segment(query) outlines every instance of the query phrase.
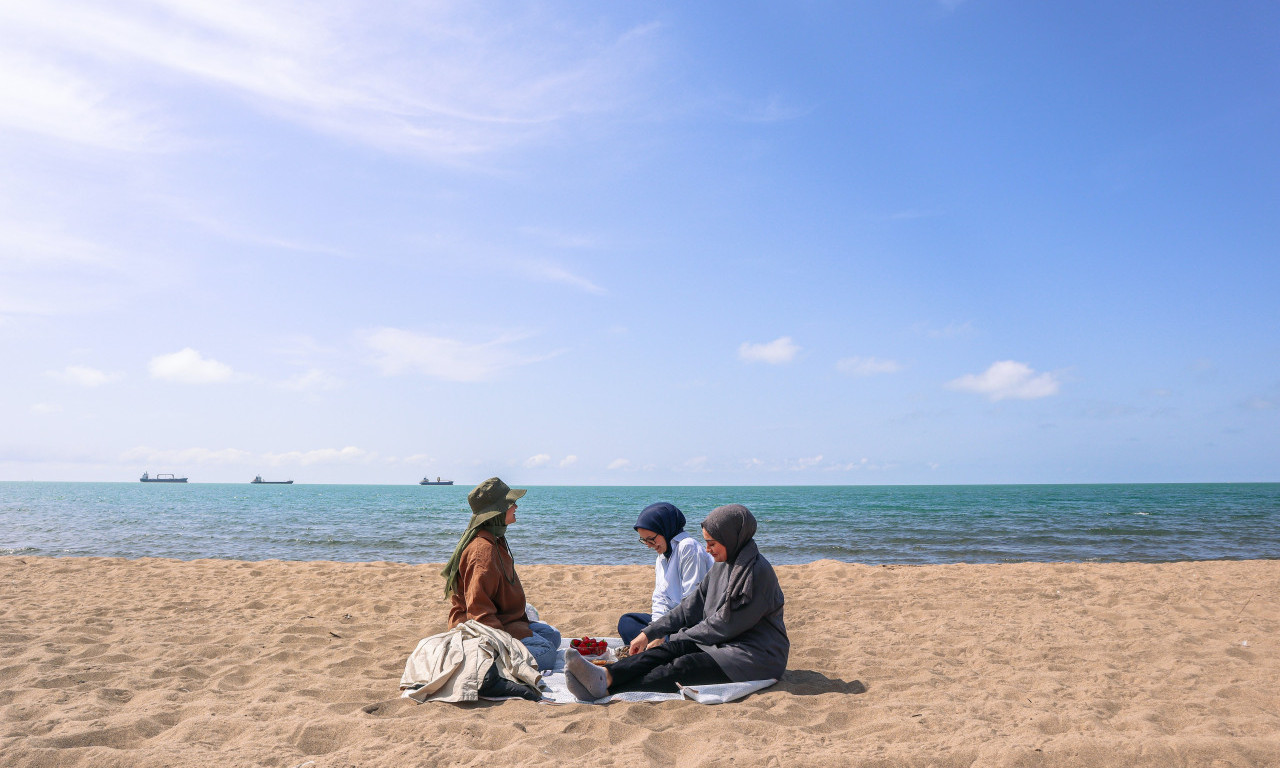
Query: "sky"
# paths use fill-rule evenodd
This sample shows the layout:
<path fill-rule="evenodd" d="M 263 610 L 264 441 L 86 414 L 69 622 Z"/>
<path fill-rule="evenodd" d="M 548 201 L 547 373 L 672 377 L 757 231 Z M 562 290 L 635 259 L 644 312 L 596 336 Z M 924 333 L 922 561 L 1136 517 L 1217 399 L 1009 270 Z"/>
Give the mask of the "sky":
<path fill-rule="evenodd" d="M 1026 3 L 997 0 L 868 0 L 861 2 L 283 2 L 224 0 L 5 0 L 0 12 L 0 480 L 133 481 L 144 471 L 184 474 L 194 482 L 246 482 L 255 475 L 308 483 L 410 483 L 439 476 L 469 485 L 496 474 L 513 485 L 784 485 L 1280 481 L 1280 4 L 1271 1 Z"/>

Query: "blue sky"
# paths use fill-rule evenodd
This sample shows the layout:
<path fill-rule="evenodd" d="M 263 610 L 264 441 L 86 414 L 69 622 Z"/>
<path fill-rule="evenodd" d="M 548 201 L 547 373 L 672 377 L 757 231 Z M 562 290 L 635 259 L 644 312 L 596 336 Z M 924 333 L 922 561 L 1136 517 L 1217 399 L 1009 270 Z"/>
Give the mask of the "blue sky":
<path fill-rule="evenodd" d="M 384 3 L 133 0 L 106 3 L 11 0 L 0 8 L 0 480 L 132 480 L 143 471 L 187 473 L 193 481 L 244 482 L 256 474 L 301 482 L 402 483 L 437 474 L 470 484 L 496 473 L 514 484 L 821 484 L 1278 481 L 1280 464 L 1280 6 L 1274 3 L 910 1 L 842 3 Z"/>

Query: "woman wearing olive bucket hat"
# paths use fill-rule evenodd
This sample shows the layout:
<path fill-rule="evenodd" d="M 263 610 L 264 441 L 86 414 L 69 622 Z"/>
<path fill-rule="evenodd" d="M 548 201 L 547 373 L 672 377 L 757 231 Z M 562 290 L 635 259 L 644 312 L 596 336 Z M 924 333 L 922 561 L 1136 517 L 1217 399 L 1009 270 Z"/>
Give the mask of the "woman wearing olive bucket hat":
<path fill-rule="evenodd" d="M 529 620 L 526 615 L 526 596 L 516 571 L 514 561 L 505 536 L 506 528 L 516 521 L 517 500 L 527 494 L 525 489 L 512 489 L 495 476 L 481 483 L 468 494 L 472 517 L 442 574 L 445 579 L 445 594 L 450 600 L 449 629 L 470 619 L 506 632 L 523 643 L 533 655 L 540 669 L 549 670 L 554 667 L 561 638 L 560 632 L 548 624 Z"/>

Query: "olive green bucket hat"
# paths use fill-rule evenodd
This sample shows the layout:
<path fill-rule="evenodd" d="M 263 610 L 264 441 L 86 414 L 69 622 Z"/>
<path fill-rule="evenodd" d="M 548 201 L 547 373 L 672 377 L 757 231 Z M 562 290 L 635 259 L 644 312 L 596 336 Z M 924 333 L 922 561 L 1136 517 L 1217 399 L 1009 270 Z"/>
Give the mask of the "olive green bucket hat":
<path fill-rule="evenodd" d="M 513 489 L 495 476 L 484 481 L 474 488 L 468 495 L 468 502 L 473 513 L 478 515 L 490 511 L 500 511 L 505 512 L 510 506 L 527 493 L 527 489 Z"/>

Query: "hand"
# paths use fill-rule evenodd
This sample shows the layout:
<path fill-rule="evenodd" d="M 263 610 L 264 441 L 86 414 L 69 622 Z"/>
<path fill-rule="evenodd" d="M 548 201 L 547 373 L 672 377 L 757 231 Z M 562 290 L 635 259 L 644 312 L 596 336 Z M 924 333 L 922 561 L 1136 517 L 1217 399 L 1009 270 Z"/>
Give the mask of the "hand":
<path fill-rule="evenodd" d="M 650 642 L 647 636 L 642 632 L 633 639 L 629 646 L 629 653 L 633 655 L 641 652 L 649 647 Z"/>
<path fill-rule="evenodd" d="M 660 637 L 653 640 L 648 643 L 645 649 L 646 650 L 654 648 L 664 643 L 666 638 L 664 637 Z"/>

